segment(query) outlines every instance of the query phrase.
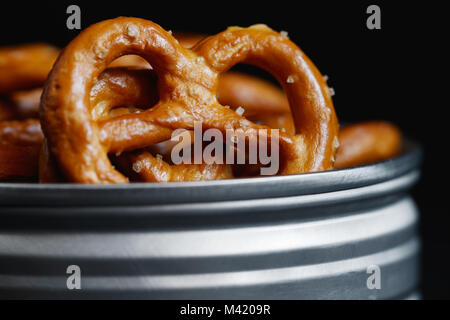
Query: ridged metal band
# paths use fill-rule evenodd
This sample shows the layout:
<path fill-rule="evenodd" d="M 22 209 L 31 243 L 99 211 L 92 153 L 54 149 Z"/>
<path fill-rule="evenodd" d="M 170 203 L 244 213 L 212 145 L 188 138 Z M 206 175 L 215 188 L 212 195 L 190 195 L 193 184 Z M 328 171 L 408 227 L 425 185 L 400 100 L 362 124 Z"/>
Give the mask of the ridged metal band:
<path fill-rule="evenodd" d="M 406 153 L 393 160 L 356 168 L 304 175 L 198 183 L 115 186 L 37 185 L 0 185 L 0 298 L 91 298 L 192 299 L 396 299 L 408 296 L 418 288 L 420 240 L 417 235 L 418 210 L 407 192 L 419 177 L 420 149 L 412 145 Z M 82 290 L 68 291 L 66 268 L 70 265 L 79 265 L 82 271 Z M 373 265 L 380 268 L 381 289 L 372 289 L 367 285 Z"/>

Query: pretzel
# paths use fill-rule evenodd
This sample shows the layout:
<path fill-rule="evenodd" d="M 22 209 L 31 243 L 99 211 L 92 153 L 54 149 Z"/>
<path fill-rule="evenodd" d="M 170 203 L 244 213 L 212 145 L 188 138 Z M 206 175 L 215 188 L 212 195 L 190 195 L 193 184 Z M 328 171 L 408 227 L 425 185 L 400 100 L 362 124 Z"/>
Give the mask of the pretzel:
<path fill-rule="evenodd" d="M 142 112 L 147 107 L 155 104 L 158 98 L 156 94 L 156 79 L 150 70 L 138 70 L 123 68 L 111 68 L 104 71 L 98 78 L 91 91 L 90 97 L 91 111 L 91 117 L 96 120 L 136 112 Z M 138 181 L 156 181 L 160 182 L 168 181 L 206 180 L 232 177 L 230 168 L 223 168 L 218 165 L 189 165 L 171 166 L 166 163 L 151 171 L 147 171 L 148 165 L 154 158 L 147 152 L 119 155 L 115 157 L 115 163 L 119 164 L 121 169 Z M 42 148 L 39 163 L 39 179 L 41 183 L 47 183 L 64 182 L 64 178 L 58 170 L 56 165 L 48 150 L 48 145 L 46 141 Z M 136 168 L 136 162 L 145 164 L 139 175 L 129 168 Z M 133 106 L 141 106 L 140 110 Z"/>
<path fill-rule="evenodd" d="M 144 70 L 124 68 L 109 68 L 100 74 L 97 78 L 90 92 L 90 111 L 92 120 L 99 120 L 123 114 L 127 114 L 144 111 L 145 109 L 154 105 L 159 100 L 155 89 L 156 85 L 156 79 L 154 74 L 149 70 Z M 51 156 L 48 150 L 48 142 L 45 140 L 39 161 L 39 179 L 41 183 L 60 182 L 65 181 L 61 173 L 60 173 L 54 160 Z M 140 108 L 135 107 L 140 105 Z"/>
<path fill-rule="evenodd" d="M 51 68 L 59 53 L 59 50 L 46 44 L 30 44 L 17 46 L 0 48 L 0 93 L 6 93 L 18 90 L 28 89 L 40 86 L 44 83 Z"/>
<path fill-rule="evenodd" d="M 150 106 L 154 105 L 158 98 L 153 89 L 156 85 L 156 79 L 150 70 L 137 70 L 122 68 L 111 68 L 104 71 L 98 78 L 91 91 L 90 99 L 92 108 L 91 113 L 92 118 L 98 120 L 110 116 L 140 112 L 144 110 L 133 107 L 133 105 Z M 158 182 L 171 181 L 206 180 L 232 178 L 231 167 L 213 164 L 209 165 L 184 165 L 174 166 L 158 161 L 149 152 L 143 151 L 127 154 L 113 156 L 114 160 L 127 175 L 133 177 L 135 181 Z M 58 167 L 49 153 L 47 143 L 44 143 L 39 160 L 39 179 L 41 183 L 65 182 L 63 176 L 54 168 Z M 142 163 L 142 170 L 137 173 L 130 168 L 136 168 L 137 164 Z M 158 167 L 149 167 L 150 163 L 158 164 Z M 120 108 L 113 108 L 116 106 L 123 106 Z"/>
<path fill-rule="evenodd" d="M 37 177 L 38 157 L 43 137 L 38 120 L 18 121 L 21 119 L 34 118 L 38 116 L 38 108 L 41 89 L 32 89 L 43 84 L 58 54 L 58 49 L 45 44 L 31 44 L 12 47 L 0 48 L 0 93 L 6 96 L 6 100 L 0 103 L 0 180 L 25 180 Z"/>
<path fill-rule="evenodd" d="M 237 72 L 230 71 L 220 75 L 217 98 L 222 105 L 228 105 L 234 109 L 242 106 L 245 110 L 245 118 L 275 128 L 286 130 L 290 134 L 295 134 L 295 129 L 287 98 L 281 89 L 266 81 L 256 77 Z M 207 165 L 184 165 L 170 166 L 166 161 L 160 161 L 149 153 L 145 151 L 138 153 L 120 155 L 120 159 L 115 159 L 115 164 L 130 177 L 135 181 L 150 182 L 165 182 L 184 181 L 230 179 L 234 177 L 231 169 L 224 165 L 220 166 L 215 164 Z M 117 59 L 109 66 L 134 66 L 140 68 L 151 68 L 149 63 L 144 59 L 135 55 L 127 55 Z M 197 34 L 178 32 L 172 33 L 184 48 L 191 48 L 206 36 Z M 150 147 L 153 154 L 163 155 L 168 158 L 175 143 L 168 141 Z M 242 166 L 235 166 L 234 171 L 239 176 L 254 176 L 260 170 L 260 166 Z M 134 166 L 141 168 L 138 173 L 130 169 Z"/>
<path fill-rule="evenodd" d="M 39 117 L 39 111 L 40 97 L 43 89 L 39 88 L 25 90 L 28 85 L 21 85 L 31 82 L 35 83 L 35 86 L 41 86 L 44 82 L 59 52 L 58 49 L 46 44 L 27 44 L 14 47 L 10 47 L 0 48 L 0 64 L 4 78 L 0 78 L 8 85 L 3 84 L 3 93 L 8 93 L 9 103 L 5 101 L 0 101 L 0 121 L 6 120 L 19 119 L 35 118 Z M 233 82 L 241 84 L 246 84 L 247 90 L 251 90 L 254 85 L 258 87 L 260 81 L 264 85 L 263 81 L 253 77 L 235 74 L 224 74 L 221 78 L 221 83 L 223 82 L 219 88 L 219 95 L 226 97 L 228 98 L 222 103 L 232 105 L 234 101 L 239 101 L 239 92 L 235 90 L 238 88 Z M 118 58 L 110 64 L 108 68 L 121 67 L 131 67 L 139 69 L 151 69 L 150 64 L 144 59 L 135 55 L 129 55 Z M 191 47 L 206 36 L 202 35 L 182 32 L 174 32 L 174 35 L 180 44 L 187 48 Z M 45 60 L 45 64 L 39 64 L 39 55 L 41 60 Z M 13 79 L 6 79 L 7 74 L 12 75 Z M 243 102 L 247 101 L 244 95 Z M 19 80 L 17 74 L 21 77 Z M 287 100 L 286 107 L 288 108 Z"/>
<path fill-rule="evenodd" d="M 29 179 L 37 176 L 38 163 L 37 161 L 43 138 L 40 128 L 39 120 L 34 119 L 23 121 L 4 121 L 0 122 L 0 181 L 7 180 L 17 180 Z"/>
<path fill-rule="evenodd" d="M 233 111 L 219 104 L 216 98 L 218 75 L 240 62 L 255 64 L 273 73 L 283 85 L 290 101 L 296 125 L 296 136 L 280 133 L 280 145 L 282 153 L 281 173 L 285 174 L 324 170 L 332 168 L 337 136 L 337 120 L 328 90 L 320 74 L 301 50 L 285 37 L 262 25 L 253 26 L 247 29 L 233 28 L 202 41 L 191 50 L 184 49 L 171 35 L 152 22 L 135 18 L 119 18 L 101 22 L 88 28 L 69 44 L 56 62 L 45 87 L 41 104 L 43 129 L 51 150 L 64 174 L 71 181 L 86 183 L 123 183 L 128 181 L 124 176 L 114 169 L 108 158 L 108 152 L 112 153 L 142 148 L 169 139 L 173 131 L 178 128 L 191 130 L 195 120 L 202 121 L 205 128 L 217 128 L 223 132 L 230 128 L 268 129 L 269 138 L 273 132 L 266 127 L 255 125 Z M 138 114 L 126 115 L 98 122 L 93 120 L 89 111 L 89 93 L 95 79 L 115 58 L 128 54 L 140 55 L 150 62 L 158 76 L 159 103 L 149 110 Z M 92 46 L 92 39 L 96 40 Z"/>
<path fill-rule="evenodd" d="M 400 153 L 402 142 L 402 136 L 400 131 L 397 127 L 390 123 L 385 121 L 371 121 L 349 125 L 341 129 L 339 137 L 341 144 L 336 156 L 335 168 L 343 168 L 371 163 L 392 158 Z"/>
<path fill-rule="evenodd" d="M 118 157 L 117 163 L 125 172 L 129 176 L 134 178 L 133 181 L 150 182 L 173 182 L 228 179 L 233 178 L 232 167 L 228 165 L 210 164 L 187 164 L 171 165 L 167 162 L 159 155 L 156 157 L 147 151 L 141 151 L 136 153 L 131 153 Z"/>
<path fill-rule="evenodd" d="M 152 90 L 147 90 L 156 86 L 156 79 L 147 79 L 152 86 L 142 85 L 144 73 L 139 71 L 108 70 L 93 89 L 95 91 L 94 96 L 101 92 L 102 97 L 95 97 L 104 104 L 113 101 L 117 104 L 125 103 L 133 95 L 131 100 L 136 102 L 152 100 L 151 104 L 155 103 L 157 98 Z M 31 178 L 37 175 L 37 156 L 40 143 L 42 139 L 40 133 L 38 142 L 29 147 L 26 142 L 20 140 L 20 135 L 29 122 L 24 125 L 15 121 L 3 124 L 3 129 L 9 128 L 10 136 L 19 135 L 15 140 L 20 146 L 2 141 L 1 148 L 1 153 L 3 157 L 2 165 L 1 180 L 13 177 Z M 53 47 L 45 45 L 24 45 L 13 48 L 2 49 L 2 53 L 8 52 L 10 64 L 3 66 L 8 69 L 10 74 L 20 74 L 25 78 L 33 78 L 36 73 L 47 74 L 50 70 L 50 63 L 37 66 L 31 66 L 31 59 L 36 56 L 34 52 L 43 57 L 48 50 L 48 57 L 52 62 L 57 52 Z M 0 121 L 18 119 L 34 118 L 38 116 L 40 99 L 42 88 L 16 91 L 9 94 L 9 102 L 0 102 Z M 40 181 L 45 182 L 63 182 L 62 177 L 54 167 L 54 163 L 49 158 L 45 142 L 42 148 L 40 160 Z M 110 66 L 132 66 L 136 68 L 151 68 L 148 62 L 138 56 L 125 56 L 113 62 Z M 179 36 L 180 43 L 191 46 L 192 40 L 196 42 L 203 37 L 194 35 L 184 34 Z M 113 110 L 114 114 L 129 113 L 129 108 L 118 108 Z M 11 61 L 26 63 L 29 69 L 18 69 L 19 63 L 11 63 Z M 21 88 L 23 82 L 16 81 L 17 86 L 10 86 L 8 90 Z M 32 127 L 39 133 L 39 126 L 33 123 Z M 36 85 L 43 81 L 43 76 L 40 80 L 36 80 Z M 47 72 L 43 69 L 48 66 Z"/>

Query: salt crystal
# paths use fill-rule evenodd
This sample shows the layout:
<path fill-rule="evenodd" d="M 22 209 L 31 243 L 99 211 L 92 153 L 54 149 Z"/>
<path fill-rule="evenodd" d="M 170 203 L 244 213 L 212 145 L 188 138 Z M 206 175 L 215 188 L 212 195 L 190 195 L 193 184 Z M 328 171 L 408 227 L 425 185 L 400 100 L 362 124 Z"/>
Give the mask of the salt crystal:
<path fill-rule="evenodd" d="M 332 89 L 330 86 L 329 90 L 329 94 L 332 96 L 336 95 L 335 94 L 335 91 L 333 87 Z"/>
<path fill-rule="evenodd" d="M 249 124 L 250 123 L 246 120 L 241 119 L 239 122 L 240 126 L 243 127 L 247 127 Z"/>
<path fill-rule="evenodd" d="M 128 25 L 127 29 L 127 33 L 129 37 L 135 38 L 138 34 L 139 32 L 138 28 L 134 25 L 130 24 L 132 25 Z"/>
<path fill-rule="evenodd" d="M 136 161 L 138 162 L 133 163 L 132 169 L 137 173 L 140 173 L 142 169 L 142 165 L 140 161 Z"/>
<path fill-rule="evenodd" d="M 295 82 L 295 80 L 294 76 L 290 75 L 287 79 L 286 82 L 291 84 Z"/>
<path fill-rule="evenodd" d="M 280 34 L 285 37 L 288 38 L 289 38 L 288 33 L 287 31 L 281 31 Z"/>
<path fill-rule="evenodd" d="M 333 142 L 333 146 L 335 149 L 339 148 L 340 144 L 338 137 L 335 137 Z"/>
<path fill-rule="evenodd" d="M 245 112 L 245 109 L 239 106 L 235 111 L 238 115 L 242 116 Z"/>

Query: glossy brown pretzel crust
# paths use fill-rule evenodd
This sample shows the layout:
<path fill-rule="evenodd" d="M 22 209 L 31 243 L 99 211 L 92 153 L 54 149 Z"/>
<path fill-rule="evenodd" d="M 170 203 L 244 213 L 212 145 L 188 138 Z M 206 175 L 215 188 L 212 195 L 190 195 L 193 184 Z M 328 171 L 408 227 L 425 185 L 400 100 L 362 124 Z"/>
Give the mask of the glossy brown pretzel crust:
<path fill-rule="evenodd" d="M 51 150 L 68 181 L 84 183 L 121 183 L 129 181 L 111 165 L 108 154 L 142 148 L 169 139 L 176 128 L 193 129 L 194 121 L 201 121 L 206 128 L 216 128 L 224 132 L 229 128 L 265 128 L 271 136 L 270 128 L 254 124 L 235 112 L 219 104 L 216 98 L 219 74 L 226 71 L 237 63 L 250 63 L 268 70 L 282 83 L 289 100 L 296 127 L 296 136 L 280 133 L 281 165 L 281 174 L 297 173 L 332 169 L 338 128 L 337 120 L 327 87 L 321 75 L 301 50 L 285 37 L 262 25 L 253 26 L 245 29 L 235 27 L 203 40 L 191 50 L 185 49 L 167 32 L 152 22 L 135 18 L 118 18 L 101 22 L 85 30 L 65 48 L 51 72 L 45 88 L 41 104 L 43 128 Z M 143 113 L 121 116 L 98 122 L 93 120 L 89 111 L 89 94 L 95 79 L 114 59 L 126 54 L 136 54 L 148 59 L 158 76 L 159 104 Z M 89 39 L 96 39 L 94 47 Z"/>

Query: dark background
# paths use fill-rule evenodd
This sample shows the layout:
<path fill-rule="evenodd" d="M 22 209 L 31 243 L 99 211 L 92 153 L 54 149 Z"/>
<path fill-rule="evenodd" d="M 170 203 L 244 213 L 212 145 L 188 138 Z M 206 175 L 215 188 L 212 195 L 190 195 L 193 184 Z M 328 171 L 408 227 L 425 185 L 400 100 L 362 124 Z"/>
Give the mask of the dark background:
<path fill-rule="evenodd" d="M 121 16 L 136 16 L 152 20 L 168 30 L 197 32 L 213 34 L 221 31 L 231 25 L 247 26 L 257 23 L 264 23 L 279 31 L 284 30 L 289 32 L 289 37 L 302 48 L 324 74 L 330 76 L 329 85 L 335 89 L 334 103 L 340 120 L 345 122 L 379 119 L 389 120 L 399 125 L 408 136 L 420 142 L 425 148 L 425 159 L 421 181 L 412 192 L 421 210 L 421 230 L 424 248 L 423 252 L 422 291 L 426 299 L 450 298 L 450 247 L 447 197 L 448 163 L 446 152 L 449 138 L 446 111 L 448 104 L 442 93 L 446 91 L 446 65 L 443 50 L 449 34 L 445 31 L 445 11 L 441 4 L 431 2 L 389 1 L 276 1 L 271 2 L 233 1 L 184 1 L 126 1 L 112 3 L 101 1 L 84 1 L 32 2 L 12 1 L 0 4 L 0 45 L 4 45 L 35 41 L 46 41 L 62 47 L 79 33 L 66 29 L 66 7 L 71 4 L 80 5 L 82 12 L 82 29 L 103 19 Z M 371 4 L 380 5 L 382 14 L 382 30 L 368 30 L 366 26 L 366 8 Z"/>

